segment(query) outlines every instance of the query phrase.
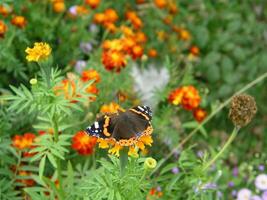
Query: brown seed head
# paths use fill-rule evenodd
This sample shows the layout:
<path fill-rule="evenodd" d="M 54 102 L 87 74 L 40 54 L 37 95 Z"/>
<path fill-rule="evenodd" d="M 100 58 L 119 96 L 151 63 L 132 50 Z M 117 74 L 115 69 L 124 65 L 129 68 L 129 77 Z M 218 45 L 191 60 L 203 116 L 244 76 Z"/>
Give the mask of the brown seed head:
<path fill-rule="evenodd" d="M 257 112 L 257 108 L 256 103 L 253 97 L 249 95 L 245 94 L 239 94 L 241 95 L 237 95 L 232 98 L 231 102 L 229 114 L 229 118 L 231 119 L 235 126 L 240 127 L 246 126 L 252 119 L 256 113 Z"/>

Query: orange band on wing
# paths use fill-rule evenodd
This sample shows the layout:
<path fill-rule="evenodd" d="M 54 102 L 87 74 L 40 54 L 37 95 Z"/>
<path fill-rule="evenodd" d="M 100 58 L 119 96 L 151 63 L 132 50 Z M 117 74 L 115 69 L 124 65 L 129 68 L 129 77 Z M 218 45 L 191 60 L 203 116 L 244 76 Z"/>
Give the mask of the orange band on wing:
<path fill-rule="evenodd" d="M 138 111 L 134 109 L 128 109 L 131 111 L 141 115 L 144 117 L 145 117 L 146 120 L 150 120 L 149 119 L 146 115 L 141 112 Z"/>
<path fill-rule="evenodd" d="M 103 132 L 105 136 L 109 137 L 111 135 L 108 131 L 107 128 L 109 124 L 110 120 L 111 119 L 107 116 L 105 116 L 105 120 L 103 128 L 104 126 L 104 128 Z"/>

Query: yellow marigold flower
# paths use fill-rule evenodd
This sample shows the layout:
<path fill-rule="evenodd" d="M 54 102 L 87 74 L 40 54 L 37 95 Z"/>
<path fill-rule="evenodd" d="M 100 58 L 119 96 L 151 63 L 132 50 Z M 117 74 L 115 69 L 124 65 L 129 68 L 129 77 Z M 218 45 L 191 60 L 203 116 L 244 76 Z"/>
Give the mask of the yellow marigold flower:
<path fill-rule="evenodd" d="M 106 149 L 104 148 L 109 148 L 109 145 L 107 141 L 103 139 L 99 138 L 98 138 L 97 142 L 99 143 L 99 148 Z"/>
<path fill-rule="evenodd" d="M 119 145 L 120 144 L 114 144 L 116 145 L 112 148 L 108 150 L 110 151 L 107 151 L 111 154 L 113 154 L 118 157 L 119 157 L 119 154 L 120 150 L 124 147 Z"/>
<path fill-rule="evenodd" d="M 139 156 L 138 153 L 138 152 L 134 146 L 131 146 L 129 149 L 128 154 L 129 156 L 137 158 Z"/>
<path fill-rule="evenodd" d="M 119 111 L 117 110 L 122 110 L 118 104 L 114 102 L 112 102 L 108 104 L 105 104 L 101 107 L 100 112 L 103 113 L 116 113 Z"/>
<path fill-rule="evenodd" d="M 37 62 L 45 59 L 50 55 L 51 51 L 51 46 L 50 48 L 49 44 L 41 42 L 40 43 L 36 42 L 35 41 L 34 46 L 33 48 L 26 47 L 28 48 L 24 51 L 28 54 L 26 57 L 26 58 L 29 62 L 33 61 Z"/>
<path fill-rule="evenodd" d="M 150 157 L 148 159 L 147 157 L 144 163 L 144 168 L 147 169 L 154 169 L 156 167 L 157 163 L 157 162 L 154 158 Z"/>

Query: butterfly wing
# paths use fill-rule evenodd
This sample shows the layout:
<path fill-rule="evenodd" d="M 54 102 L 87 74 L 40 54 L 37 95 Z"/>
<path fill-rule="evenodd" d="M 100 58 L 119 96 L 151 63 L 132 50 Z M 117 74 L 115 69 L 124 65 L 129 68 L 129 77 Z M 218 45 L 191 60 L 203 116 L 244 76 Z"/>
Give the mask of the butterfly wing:
<path fill-rule="evenodd" d="M 146 120 L 151 121 L 152 119 L 152 112 L 150 108 L 151 107 L 145 106 L 137 106 L 132 108 L 131 107 L 130 111 L 135 112 L 137 114 L 139 114 L 139 117 L 143 116 Z"/>

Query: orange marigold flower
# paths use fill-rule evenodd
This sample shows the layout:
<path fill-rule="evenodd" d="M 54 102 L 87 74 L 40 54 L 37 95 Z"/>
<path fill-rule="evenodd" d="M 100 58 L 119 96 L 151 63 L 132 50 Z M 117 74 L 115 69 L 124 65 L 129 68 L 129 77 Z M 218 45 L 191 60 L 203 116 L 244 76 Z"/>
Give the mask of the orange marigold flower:
<path fill-rule="evenodd" d="M 200 123 L 206 118 L 207 114 L 207 113 L 204 109 L 198 108 L 193 111 L 193 115 L 197 122 L 198 121 Z"/>
<path fill-rule="evenodd" d="M 62 80 L 60 85 L 56 86 L 54 89 L 56 95 L 64 95 L 65 99 L 71 100 L 72 99 L 78 96 L 77 95 L 77 94 L 75 82 L 73 80 L 65 79 L 63 80 Z"/>
<path fill-rule="evenodd" d="M 162 198 L 163 193 L 160 188 L 160 187 L 156 188 L 151 188 L 147 197 L 146 200 L 149 200 L 160 199 L 161 196 Z"/>
<path fill-rule="evenodd" d="M 163 18 L 163 22 L 168 25 L 170 25 L 172 23 L 173 17 L 169 15 Z"/>
<path fill-rule="evenodd" d="M 59 13 L 64 12 L 66 8 L 64 1 L 57 1 L 53 2 L 53 8 L 54 12 Z"/>
<path fill-rule="evenodd" d="M 86 89 L 86 92 L 89 93 L 94 94 L 98 94 L 99 90 L 97 88 L 95 84 L 93 84 L 89 85 Z M 92 100 L 95 100 L 95 98 L 92 98 Z"/>
<path fill-rule="evenodd" d="M 135 59 L 140 58 L 143 54 L 143 50 L 142 46 L 138 45 L 135 45 L 132 49 L 132 50 L 131 54 L 133 59 Z"/>
<path fill-rule="evenodd" d="M 109 32 L 114 33 L 116 32 L 117 28 L 115 24 L 114 23 L 106 22 L 108 23 L 104 23 L 104 26 Z"/>
<path fill-rule="evenodd" d="M 35 181 L 33 179 L 29 178 L 25 179 L 24 178 L 22 179 L 17 179 L 16 181 L 24 184 L 24 185 L 29 187 L 35 185 Z M 24 176 L 30 176 L 31 174 L 31 172 L 25 171 L 20 170 L 19 172 L 18 170 L 18 175 L 23 177 Z"/>
<path fill-rule="evenodd" d="M 124 53 L 119 51 L 103 51 L 102 56 L 102 62 L 106 69 L 111 71 L 115 70 L 116 72 L 120 72 L 120 70 L 126 66 L 127 62 L 126 58 Z"/>
<path fill-rule="evenodd" d="M 85 70 L 82 72 L 81 79 L 83 82 L 86 82 L 90 80 L 95 80 L 96 83 L 100 81 L 100 76 L 99 74 L 96 70 L 92 69 L 88 69 L 90 70 Z"/>
<path fill-rule="evenodd" d="M 114 9 L 108 8 L 110 9 L 106 9 L 104 12 L 105 17 L 106 21 L 111 23 L 115 23 L 118 19 L 119 18 L 116 11 Z"/>
<path fill-rule="evenodd" d="M 147 37 L 146 36 L 143 32 L 140 31 L 136 33 L 134 37 L 137 43 L 145 43 L 147 41 Z"/>
<path fill-rule="evenodd" d="M 127 11 L 125 15 L 127 20 L 128 20 L 133 24 L 134 28 L 138 29 L 142 27 L 143 25 L 142 21 L 138 16 L 136 13 L 137 12 L 131 11 Z"/>
<path fill-rule="evenodd" d="M 27 22 L 25 18 L 26 17 L 20 16 L 14 16 L 11 21 L 11 22 L 13 25 L 18 27 L 19 28 L 24 28 L 26 26 Z"/>
<path fill-rule="evenodd" d="M 85 3 L 91 7 L 93 9 L 97 8 L 100 3 L 101 0 L 85 0 Z"/>
<path fill-rule="evenodd" d="M 194 55 L 194 56 L 198 56 L 200 52 L 199 48 L 196 46 L 192 46 L 190 49 L 190 53 Z"/>
<path fill-rule="evenodd" d="M 111 40 L 105 40 L 102 45 L 103 49 L 106 50 L 112 50 L 119 51 L 123 50 L 124 45 L 122 41 L 123 40 L 118 39 L 115 39 Z"/>
<path fill-rule="evenodd" d="M 84 131 L 79 131 L 73 136 L 72 141 L 72 148 L 77 151 L 80 155 L 90 155 L 94 152 L 94 148 L 96 144 L 98 138 L 87 135 Z"/>
<path fill-rule="evenodd" d="M 167 5 L 167 1 L 165 0 L 154 0 L 154 4 L 159 8 L 162 9 L 166 7 Z"/>
<path fill-rule="evenodd" d="M 4 16 L 4 17 L 8 16 L 8 15 L 11 11 L 11 9 L 10 8 L 3 5 L 0 5 L 0 14 Z"/>
<path fill-rule="evenodd" d="M 191 86 L 185 86 L 184 89 L 184 94 L 182 99 L 182 103 L 181 103 L 183 108 L 187 110 L 192 110 L 198 107 L 200 103 L 201 99 L 199 95 L 198 91 L 195 87 Z"/>
<path fill-rule="evenodd" d="M 4 22 L 0 20 L 0 38 L 3 38 L 5 33 L 6 33 L 8 29 Z"/>
<path fill-rule="evenodd" d="M 129 54 L 131 53 L 133 48 L 136 44 L 135 40 L 131 37 L 127 37 L 122 39 L 123 43 L 122 41 L 123 45 L 123 50 Z"/>
<path fill-rule="evenodd" d="M 152 48 L 150 50 L 149 48 L 148 55 L 148 56 L 153 58 L 156 57 L 157 57 L 157 53 L 156 49 Z"/>
<path fill-rule="evenodd" d="M 100 112 L 103 113 L 116 113 L 120 110 L 122 110 L 122 109 L 117 103 L 113 102 L 110 102 L 112 103 L 102 105 L 100 109 Z"/>
<path fill-rule="evenodd" d="M 26 149 L 29 148 L 33 148 L 33 144 L 34 140 L 36 137 L 33 133 L 26 133 L 23 135 L 15 135 L 12 139 L 12 145 L 16 148 L 20 150 Z"/>
<path fill-rule="evenodd" d="M 174 15 L 174 14 L 178 13 L 178 9 L 176 4 L 174 3 L 170 3 L 168 6 L 169 13 Z"/>
<path fill-rule="evenodd" d="M 201 99 L 199 95 L 198 91 L 195 87 L 191 86 L 185 86 L 178 88 L 171 92 L 168 98 L 168 101 L 173 104 L 176 105 L 177 105 L 181 104 L 184 109 L 189 110 L 193 110 L 199 106 Z"/>
<path fill-rule="evenodd" d="M 121 30 L 125 37 L 133 37 L 134 35 L 134 33 L 132 29 L 126 26 L 122 25 L 121 27 L 120 25 L 120 30 Z"/>
<path fill-rule="evenodd" d="M 181 29 L 179 33 L 179 35 L 181 39 L 186 41 L 191 39 L 191 35 L 190 35 L 189 31 L 185 30 L 186 29 Z"/>
<path fill-rule="evenodd" d="M 104 23 L 106 18 L 105 14 L 101 13 L 96 13 L 93 18 L 94 23 L 99 24 L 100 24 Z"/>
<path fill-rule="evenodd" d="M 135 0 L 136 4 L 141 4 L 145 3 L 146 0 L 136 0 L 136 2 Z"/>

